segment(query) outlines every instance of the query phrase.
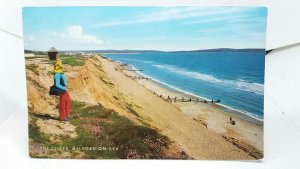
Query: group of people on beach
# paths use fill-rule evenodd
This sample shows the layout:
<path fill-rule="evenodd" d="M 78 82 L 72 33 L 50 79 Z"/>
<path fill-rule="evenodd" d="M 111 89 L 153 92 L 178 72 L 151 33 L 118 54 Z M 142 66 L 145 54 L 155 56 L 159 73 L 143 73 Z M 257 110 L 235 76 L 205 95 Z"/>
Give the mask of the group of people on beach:
<path fill-rule="evenodd" d="M 56 61 L 54 65 L 52 70 L 54 82 L 54 85 L 50 87 L 49 94 L 52 95 L 59 96 L 59 120 L 62 121 L 70 121 L 71 119 L 70 115 L 71 111 L 71 101 L 69 93 L 67 91 L 67 79 L 63 71 L 63 65 L 58 53 L 56 49 L 55 48 L 51 48 L 48 52 L 48 55 L 50 60 L 54 60 Z M 53 55 L 54 53 L 54 57 Z"/>

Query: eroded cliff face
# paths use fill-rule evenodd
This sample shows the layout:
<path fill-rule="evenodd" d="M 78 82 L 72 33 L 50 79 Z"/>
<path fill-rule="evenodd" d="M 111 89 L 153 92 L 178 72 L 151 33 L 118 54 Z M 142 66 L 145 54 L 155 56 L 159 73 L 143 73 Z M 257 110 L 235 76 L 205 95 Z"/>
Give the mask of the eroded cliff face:
<path fill-rule="evenodd" d="M 30 155 L 33 157 L 58 158 L 149 158 L 153 157 L 164 158 L 189 158 L 184 152 L 180 152 L 176 146 L 170 146 L 171 142 L 166 137 L 162 136 L 149 126 L 148 121 L 152 119 L 143 118 L 139 113 L 141 107 L 135 104 L 133 100 L 118 90 L 118 84 L 114 84 L 103 70 L 101 63 L 97 56 L 80 58 L 85 62 L 80 66 L 64 64 L 64 71 L 68 79 L 68 87 L 67 89 L 70 94 L 72 102 L 72 109 L 71 114 L 74 119 L 72 122 L 62 122 L 58 120 L 58 97 L 48 95 L 49 89 L 53 84 L 53 75 L 51 72 L 53 63 L 46 58 L 34 58 L 26 59 L 27 92 L 28 100 L 29 124 L 30 148 Z M 91 137 L 94 141 L 99 142 L 104 141 L 99 139 L 102 135 L 107 134 L 106 130 L 112 130 L 110 124 L 116 124 L 124 120 L 119 126 L 124 124 L 133 126 L 137 132 L 141 131 L 140 127 L 147 128 L 149 136 L 148 141 L 143 138 L 136 138 L 139 144 L 146 144 L 142 146 L 148 147 L 146 152 L 141 151 L 137 148 L 128 146 L 127 147 L 118 147 L 123 149 L 123 154 L 111 153 L 116 155 L 109 156 L 105 154 L 88 153 L 79 149 L 68 151 L 62 148 L 58 149 L 49 149 L 49 145 L 61 147 L 66 147 L 66 139 L 70 145 L 78 144 L 87 137 Z M 155 148 L 161 150 L 155 153 L 150 149 Z M 106 137 L 113 137 L 112 135 L 106 135 Z M 107 139 L 115 142 L 112 138 Z M 114 143 L 106 143 L 112 145 Z M 87 136 L 82 135 L 87 133 Z M 141 141 L 146 143 L 139 143 Z"/>
<path fill-rule="evenodd" d="M 95 56 L 90 58 L 85 58 L 85 64 L 82 66 L 71 66 L 67 64 L 64 64 L 64 71 L 68 79 L 68 91 L 70 94 L 72 101 L 84 102 L 89 105 L 94 105 L 101 104 L 105 107 L 113 109 L 121 114 L 134 119 L 134 118 L 128 110 L 128 105 L 132 105 L 134 110 L 139 107 L 133 104 L 130 99 L 117 90 L 116 85 L 112 83 L 106 73 L 102 70 L 100 61 Z M 28 101 L 29 110 L 30 109 L 35 112 L 47 114 L 52 111 L 53 116 L 58 115 L 57 108 L 58 98 L 54 96 L 50 96 L 48 93 L 49 89 L 53 84 L 53 76 L 51 72 L 52 67 L 52 63 L 46 59 L 39 59 L 30 59 L 26 60 L 26 66 Z"/>

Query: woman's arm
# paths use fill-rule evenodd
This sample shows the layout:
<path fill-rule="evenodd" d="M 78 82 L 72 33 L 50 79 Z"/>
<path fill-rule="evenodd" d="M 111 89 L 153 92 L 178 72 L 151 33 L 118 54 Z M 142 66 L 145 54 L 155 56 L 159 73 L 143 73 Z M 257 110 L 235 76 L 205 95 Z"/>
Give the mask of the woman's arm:
<path fill-rule="evenodd" d="M 55 73 L 54 77 L 55 79 L 55 86 L 60 89 L 62 90 L 66 90 L 66 87 L 61 85 L 60 83 L 60 79 L 62 75 L 59 73 Z M 66 81 L 65 82 L 66 84 Z"/>
<path fill-rule="evenodd" d="M 67 87 L 67 79 L 65 75 L 63 74 L 61 74 L 61 76 L 63 79 L 65 85 L 63 86 Z"/>

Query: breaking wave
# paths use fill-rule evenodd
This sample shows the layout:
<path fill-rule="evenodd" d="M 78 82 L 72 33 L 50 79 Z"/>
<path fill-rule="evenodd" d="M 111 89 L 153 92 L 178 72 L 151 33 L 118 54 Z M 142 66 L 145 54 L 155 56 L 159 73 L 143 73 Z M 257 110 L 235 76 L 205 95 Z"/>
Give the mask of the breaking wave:
<path fill-rule="evenodd" d="M 255 93 L 261 95 L 265 94 L 264 93 L 264 85 L 259 83 L 249 82 L 239 79 L 236 80 L 224 79 L 217 78 L 211 75 L 202 73 L 189 71 L 185 69 L 170 65 L 164 64 L 154 64 L 153 66 L 158 68 L 166 70 L 180 75 L 185 76 L 196 79 L 209 82 L 211 83 L 220 84 L 224 86 L 236 88 L 235 89 L 243 90 L 249 92 Z"/>

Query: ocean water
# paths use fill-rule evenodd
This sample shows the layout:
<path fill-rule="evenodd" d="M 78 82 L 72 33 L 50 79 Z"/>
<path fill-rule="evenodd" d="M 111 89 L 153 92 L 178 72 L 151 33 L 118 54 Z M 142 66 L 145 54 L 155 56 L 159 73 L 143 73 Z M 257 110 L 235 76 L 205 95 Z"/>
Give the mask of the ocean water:
<path fill-rule="evenodd" d="M 143 74 L 159 81 L 171 88 L 178 89 L 187 93 L 211 100 L 211 99 L 215 100 L 220 99 L 222 105 L 235 109 L 262 120 L 263 118 L 264 80 L 265 52 L 259 51 L 246 51 L 205 52 L 148 52 L 136 54 L 105 54 L 105 56 L 113 60 L 132 65 L 137 69 L 142 69 Z"/>

